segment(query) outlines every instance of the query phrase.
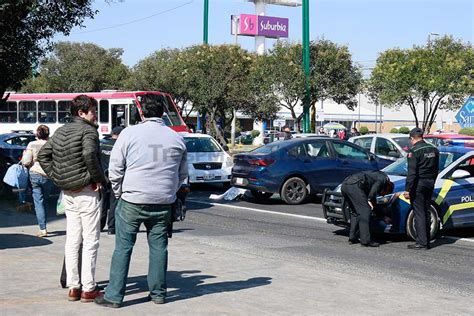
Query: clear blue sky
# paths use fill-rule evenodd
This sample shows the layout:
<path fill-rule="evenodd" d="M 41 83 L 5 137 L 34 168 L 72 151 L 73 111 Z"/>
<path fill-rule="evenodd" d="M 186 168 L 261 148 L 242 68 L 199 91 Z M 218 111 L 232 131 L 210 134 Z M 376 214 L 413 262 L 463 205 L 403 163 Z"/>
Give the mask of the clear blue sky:
<path fill-rule="evenodd" d="M 449 34 L 466 42 L 474 42 L 474 0 L 310 0 L 310 38 L 315 39 L 323 37 L 340 44 L 347 45 L 352 53 L 354 60 L 367 67 L 373 66 L 378 53 L 393 47 L 406 48 L 427 43 L 428 33 Z M 57 36 L 54 40 L 65 40 L 77 42 L 93 42 L 105 48 L 119 47 L 124 49 L 123 62 L 132 67 L 141 59 L 162 48 L 179 48 L 202 43 L 203 21 L 203 0 L 116 0 L 108 5 L 105 0 L 96 0 L 93 7 L 99 11 L 94 20 L 85 21 L 86 28 L 75 28 L 69 37 Z M 242 0 L 209 0 L 209 44 L 234 43 L 234 38 L 230 33 L 230 18 L 231 14 L 254 13 L 254 4 Z M 301 8 L 267 5 L 265 15 L 289 18 L 289 41 L 301 41 L 301 31 L 302 25 Z M 254 47 L 254 39 L 249 37 L 239 37 L 239 43 L 245 48 L 252 51 Z M 275 40 L 267 38 L 267 48 L 272 46 Z"/>

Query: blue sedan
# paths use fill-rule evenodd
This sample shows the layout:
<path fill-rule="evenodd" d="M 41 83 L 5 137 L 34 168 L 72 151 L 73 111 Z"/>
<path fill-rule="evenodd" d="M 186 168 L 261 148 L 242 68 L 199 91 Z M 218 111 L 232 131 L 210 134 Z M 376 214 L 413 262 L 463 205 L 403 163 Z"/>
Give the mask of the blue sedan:
<path fill-rule="evenodd" d="M 458 147 L 439 147 L 440 157 L 439 174 L 436 181 L 430 208 L 431 220 L 430 234 L 433 239 L 441 228 L 448 229 L 467 227 L 474 227 L 474 152 L 472 148 Z M 406 234 L 415 240 L 416 234 L 413 211 L 409 200 L 405 199 L 401 193 L 404 191 L 407 172 L 407 159 L 403 158 L 382 170 L 387 173 L 394 184 L 394 193 L 377 199 L 377 205 L 371 221 L 371 229 L 378 232 Z M 328 190 L 323 198 L 323 209 L 328 222 L 338 225 L 349 225 L 349 210 L 343 202 L 340 192 L 340 186 L 333 192 Z"/>
<path fill-rule="evenodd" d="M 237 187 L 249 189 L 256 199 L 264 200 L 269 198 L 275 193 L 279 193 L 282 199 L 288 204 L 300 204 L 311 194 L 322 193 L 325 188 L 334 188 L 346 177 L 354 173 L 364 170 L 377 170 L 393 162 L 380 159 L 358 146 L 348 142 L 326 137 L 310 137 L 312 138 L 295 139 L 275 142 L 258 148 L 248 153 L 235 155 L 231 184 Z"/>

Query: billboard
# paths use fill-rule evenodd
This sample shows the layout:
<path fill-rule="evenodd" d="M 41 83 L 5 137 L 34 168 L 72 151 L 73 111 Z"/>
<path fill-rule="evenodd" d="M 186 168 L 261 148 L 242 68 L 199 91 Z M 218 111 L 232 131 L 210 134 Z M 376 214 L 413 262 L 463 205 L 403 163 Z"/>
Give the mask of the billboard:
<path fill-rule="evenodd" d="M 251 36 L 264 36 L 270 38 L 287 38 L 289 31 L 289 22 L 288 18 L 283 18 L 266 16 L 262 16 L 250 14 L 240 14 L 239 17 L 238 31 L 238 35 Z"/>

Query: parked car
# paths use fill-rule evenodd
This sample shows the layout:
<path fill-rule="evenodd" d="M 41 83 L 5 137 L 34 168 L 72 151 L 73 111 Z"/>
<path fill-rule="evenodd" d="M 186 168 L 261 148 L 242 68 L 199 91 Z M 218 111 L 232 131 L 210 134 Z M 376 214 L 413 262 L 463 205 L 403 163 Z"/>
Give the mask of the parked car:
<path fill-rule="evenodd" d="M 358 145 L 366 149 L 372 153 L 383 159 L 395 161 L 406 156 L 408 152 L 412 145 L 411 145 L 408 134 L 370 134 L 372 135 L 367 135 L 352 137 L 348 141 Z"/>
<path fill-rule="evenodd" d="M 231 172 L 233 164 L 232 157 L 225 151 L 229 148 L 222 147 L 212 136 L 205 134 L 200 134 L 182 133 L 187 149 L 188 154 L 187 158 L 188 160 L 189 182 L 190 184 L 197 183 L 222 183 L 224 187 L 230 187 Z"/>
<path fill-rule="evenodd" d="M 436 146 L 443 146 L 452 145 L 457 146 L 474 147 L 474 136 L 463 135 L 457 134 L 430 134 L 423 137 L 428 142 Z"/>
<path fill-rule="evenodd" d="M 235 142 L 237 144 L 248 145 L 252 145 L 253 143 L 253 139 L 254 139 L 250 133 L 245 133 L 240 136 L 236 137 Z"/>
<path fill-rule="evenodd" d="M 430 209 L 431 219 L 430 234 L 433 239 L 441 228 L 450 229 L 464 227 L 474 227 L 474 150 L 462 147 L 439 147 L 440 153 L 439 174 L 436 181 Z M 407 172 L 407 159 L 403 158 L 382 170 L 387 173 L 394 184 L 394 193 L 384 196 L 378 197 L 374 213 L 371 219 L 371 230 L 375 232 L 381 232 L 393 234 L 406 234 L 415 240 L 416 232 L 413 211 L 409 200 L 405 199 L 401 193 L 404 192 Z M 334 191 L 326 191 L 323 197 L 323 208 L 324 214 L 329 223 L 341 226 L 350 226 L 350 209 L 343 199 L 339 187 Z"/>
<path fill-rule="evenodd" d="M 23 152 L 26 148 L 29 142 L 35 140 L 35 134 L 28 132 L 11 132 L 13 133 L 1 134 L 0 137 L 0 187 L 3 187 L 3 178 L 7 170 L 11 164 L 18 163 L 21 159 Z"/>
<path fill-rule="evenodd" d="M 234 166 L 232 170 L 232 186 L 249 189 L 255 198 L 263 200 L 270 198 L 275 192 L 288 204 L 300 204 L 311 194 L 322 193 L 325 188 L 334 188 L 346 177 L 354 173 L 364 170 L 377 170 L 388 164 L 357 145 L 344 141 L 323 137 L 308 137 L 276 142 L 260 147 L 248 153 L 234 155 Z"/>

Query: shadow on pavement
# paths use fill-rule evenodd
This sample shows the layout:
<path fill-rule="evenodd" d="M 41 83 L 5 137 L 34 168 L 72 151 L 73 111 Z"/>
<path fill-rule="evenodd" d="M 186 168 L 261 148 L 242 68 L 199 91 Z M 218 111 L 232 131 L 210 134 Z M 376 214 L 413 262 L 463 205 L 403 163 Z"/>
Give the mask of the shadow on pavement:
<path fill-rule="evenodd" d="M 172 302 L 189 299 L 206 295 L 225 292 L 232 292 L 271 284 L 271 278 L 267 277 L 259 277 L 251 278 L 246 280 L 230 281 L 203 284 L 206 280 L 216 278 L 216 276 L 203 274 L 198 270 L 190 270 L 186 271 L 168 271 L 167 279 L 168 287 L 177 288 L 168 292 L 166 302 Z M 126 295 L 143 292 L 147 293 L 144 297 L 124 302 L 124 307 L 146 302 L 148 301 L 148 291 L 147 275 L 128 278 L 127 280 Z"/>
<path fill-rule="evenodd" d="M 8 249 L 32 247 L 41 246 L 52 244 L 51 240 L 30 235 L 23 234 L 19 234 L 13 233 L 15 234 L 0 234 L 0 250 Z"/>

